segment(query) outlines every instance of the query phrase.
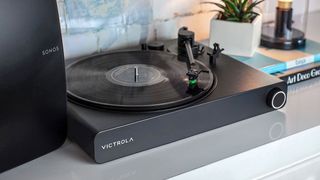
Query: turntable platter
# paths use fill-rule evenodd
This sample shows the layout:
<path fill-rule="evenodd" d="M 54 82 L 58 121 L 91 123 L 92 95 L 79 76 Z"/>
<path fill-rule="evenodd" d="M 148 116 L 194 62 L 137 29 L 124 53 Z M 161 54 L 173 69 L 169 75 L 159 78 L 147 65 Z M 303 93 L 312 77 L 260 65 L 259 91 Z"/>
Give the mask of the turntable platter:
<path fill-rule="evenodd" d="M 186 63 L 177 60 L 177 56 L 166 52 L 150 51 L 130 51 L 128 52 L 121 52 L 98 55 L 79 60 L 67 67 L 67 80 L 68 96 L 70 100 L 86 106 L 113 109 L 136 111 L 158 110 L 177 107 L 189 103 L 207 95 L 213 90 L 216 79 L 215 75 L 200 61 L 196 61 L 196 68 L 202 70 L 209 71 L 209 73 L 200 73 L 198 80 L 198 90 L 190 93 L 188 76 L 186 75 L 187 71 Z"/>

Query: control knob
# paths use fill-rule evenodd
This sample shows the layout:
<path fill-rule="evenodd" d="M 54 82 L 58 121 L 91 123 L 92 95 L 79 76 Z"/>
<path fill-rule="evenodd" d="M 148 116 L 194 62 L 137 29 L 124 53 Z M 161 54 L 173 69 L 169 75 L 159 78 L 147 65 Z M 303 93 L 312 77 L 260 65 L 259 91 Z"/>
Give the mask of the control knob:
<path fill-rule="evenodd" d="M 287 101 L 287 96 L 285 92 L 278 88 L 274 88 L 276 89 L 271 90 L 268 95 L 267 98 L 267 105 L 271 107 L 276 110 L 280 109 L 285 106 L 285 105 Z"/>

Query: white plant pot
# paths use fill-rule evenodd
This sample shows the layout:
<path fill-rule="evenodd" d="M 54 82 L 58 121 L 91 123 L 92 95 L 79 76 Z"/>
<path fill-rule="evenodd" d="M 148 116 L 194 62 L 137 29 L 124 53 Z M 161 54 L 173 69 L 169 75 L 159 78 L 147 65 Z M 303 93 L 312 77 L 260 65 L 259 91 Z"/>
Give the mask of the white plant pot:
<path fill-rule="evenodd" d="M 210 47 L 213 47 L 213 43 L 217 43 L 221 45 L 219 46 L 225 49 L 224 53 L 230 55 L 235 55 L 248 57 L 252 57 L 260 44 L 261 31 L 262 27 L 262 19 L 261 15 L 256 17 L 252 23 L 242 23 L 226 21 L 221 20 L 217 20 L 217 15 L 211 20 L 210 39 Z"/>

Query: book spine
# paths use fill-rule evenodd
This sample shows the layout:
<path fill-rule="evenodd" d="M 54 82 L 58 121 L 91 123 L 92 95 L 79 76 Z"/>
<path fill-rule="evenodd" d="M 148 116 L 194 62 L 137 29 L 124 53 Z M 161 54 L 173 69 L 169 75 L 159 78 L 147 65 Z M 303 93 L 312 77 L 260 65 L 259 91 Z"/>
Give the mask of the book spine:
<path fill-rule="evenodd" d="M 290 69 L 301 66 L 312 63 L 314 63 L 316 61 L 315 57 L 317 56 L 312 55 L 310 56 L 309 56 L 297 59 L 296 60 L 287 62 L 286 65 L 287 70 Z"/>
<path fill-rule="evenodd" d="M 290 85 L 302 82 L 308 80 L 318 77 L 320 77 L 320 66 L 312 68 L 303 71 L 290 74 L 279 77 L 283 80 L 286 81 L 288 85 Z"/>
<path fill-rule="evenodd" d="M 260 69 L 262 71 L 266 73 L 271 74 L 284 71 L 305 65 L 313 63 L 320 62 L 320 54 L 316 54 L 318 55 L 311 55 L 303 58 L 297 59 L 296 60 L 283 63 L 278 64 L 265 67 Z"/>
<path fill-rule="evenodd" d="M 279 72 L 285 71 L 287 70 L 286 65 L 286 63 L 282 63 L 274 65 L 264 67 L 260 69 L 262 72 L 269 74 L 271 74 Z"/>

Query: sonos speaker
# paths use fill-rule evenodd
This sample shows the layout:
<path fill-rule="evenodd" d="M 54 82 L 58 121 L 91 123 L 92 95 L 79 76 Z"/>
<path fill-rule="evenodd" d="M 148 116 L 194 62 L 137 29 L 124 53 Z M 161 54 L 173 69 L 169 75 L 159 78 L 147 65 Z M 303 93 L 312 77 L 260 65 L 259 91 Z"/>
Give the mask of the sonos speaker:
<path fill-rule="evenodd" d="M 22 164 L 45 154 L 59 147 L 64 143 L 66 136 L 66 90 L 64 61 L 62 41 L 56 0 L 1 0 L 0 3 L 0 172 L 4 171 Z"/>

